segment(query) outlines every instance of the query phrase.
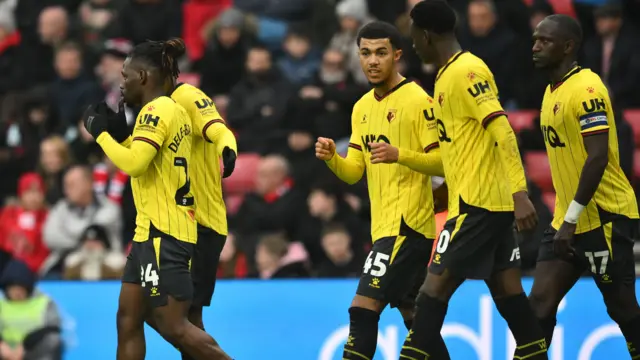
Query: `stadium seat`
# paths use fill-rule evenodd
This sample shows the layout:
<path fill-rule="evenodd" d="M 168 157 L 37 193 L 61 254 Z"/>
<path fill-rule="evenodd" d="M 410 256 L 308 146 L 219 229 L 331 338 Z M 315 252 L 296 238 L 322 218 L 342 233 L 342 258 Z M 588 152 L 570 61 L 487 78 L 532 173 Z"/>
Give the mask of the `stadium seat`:
<path fill-rule="evenodd" d="M 195 87 L 199 87 L 200 86 L 201 78 L 199 74 L 195 73 L 180 73 L 179 77 L 178 78 L 178 82 L 186 83 L 191 85 Z"/>
<path fill-rule="evenodd" d="M 546 192 L 542 194 L 542 199 L 552 213 L 554 212 L 555 206 L 555 200 L 556 196 L 555 192 Z"/>
<path fill-rule="evenodd" d="M 229 215 L 234 215 L 237 213 L 241 206 L 244 199 L 244 195 L 240 194 L 232 194 L 225 197 L 225 202 L 228 216 Z"/>
<path fill-rule="evenodd" d="M 261 158 L 259 155 L 250 153 L 240 153 L 237 158 L 235 169 L 232 175 L 227 178 L 223 179 L 223 188 L 226 194 L 244 194 L 253 190 L 255 186 L 255 181 L 257 170 L 257 168 Z"/>
<path fill-rule="evenodd" d="M 538 110 L 521 110 L 515 111 L 508 112 L 508 118 L 513 130 L 517 133 L 524 129 L 530 129 L 533 127 L 533 123 L 536 116 L 538 116 L 539 112 Z"/>
<path fill-rule="evenodd" d="M 623 117 L 631 127 L 634 134 L 634 138 L 635 140 L 636 146 L 640 146 L 640 109 L 628 109 L 623 111 Z"/>
<path fill-rule="evenodd" d="M 553 187 L 549 163 L 546 152 L 542 151 L 535 152 L 530 152 L 525 154 L 525 165 L 528 178 L 532 181 L 543 191 L 554 191 Z"/>
<path fill-rule="evenodd" d="M 636 183 L 639 179 L 640 181 L 640 149 L 636 149 L 635 151 L 634 158 L 634 173 Z"/>

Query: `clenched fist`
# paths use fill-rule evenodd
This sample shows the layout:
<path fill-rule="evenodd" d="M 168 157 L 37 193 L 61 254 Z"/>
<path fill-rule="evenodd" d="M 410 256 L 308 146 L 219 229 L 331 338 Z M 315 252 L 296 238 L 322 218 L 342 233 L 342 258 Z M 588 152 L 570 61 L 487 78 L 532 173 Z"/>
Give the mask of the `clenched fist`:
<path fill-rule="evenodd" d="M 399 150 L 395 147 L 388 144 L 384 142 L 370 142 L 368 144 L 371 149 L 371 160 L 370 158 L 372 164 L 384 163 L 388 164 L 397 162 L 399 155 Z"/>
<path fill-rule="evenodd" d="M 332 159 L 335 154 L 336 150 L 336 146 L 333 140 L 329 138 L 319 137 L 315 145 L 316 157 L 321 160 L 328 161 Z"/>

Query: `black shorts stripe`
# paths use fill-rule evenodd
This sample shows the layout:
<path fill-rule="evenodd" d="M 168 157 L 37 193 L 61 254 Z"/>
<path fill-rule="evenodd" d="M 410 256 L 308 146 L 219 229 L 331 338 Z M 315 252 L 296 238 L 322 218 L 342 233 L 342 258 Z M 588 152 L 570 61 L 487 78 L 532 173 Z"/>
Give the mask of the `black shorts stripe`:
<path fill-rule="evenodd" d="M 160 145 L 157 144 L 157 143 L 150 139 L 145 137 L 135 137 L 134 139 L 133 137 L 133 141 L 142 141 L 149 144 L 155 148 L 158 152 L 160 149 Z"/>

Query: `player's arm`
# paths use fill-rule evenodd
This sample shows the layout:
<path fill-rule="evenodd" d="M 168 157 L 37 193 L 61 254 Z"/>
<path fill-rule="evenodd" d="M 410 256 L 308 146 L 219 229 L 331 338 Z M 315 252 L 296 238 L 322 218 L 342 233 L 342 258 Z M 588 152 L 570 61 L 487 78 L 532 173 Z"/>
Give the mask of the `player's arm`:
<path fill-rule="evenodd" d="M 226 122 L 222 118 L 212 100 L 205 96 L 211 106 L 203 109 L 197 109 L 202 117 L 203 124 L 202 129 L 202 136 L 207 141 L 216 144 L 218 154 L 222 154 L 224 148 L 227 147 L 237 153 L 237 145 L 235 137 L 231 130 L 227 126 Z"/>
<path fill-rule="evenodd" d="M 428 175 L 444 177 L 444 171 L 442 162 L 437 134 L 437 125 L 434 117 L 428 117 L 429 113 L 433 114 L 433 108 L 428 109 L 424 106 L 416 106 L 416 108 L 411 110 L 414 123 L 414 128 L 417 133 L 424 151 L 420 152 L 402 148 L 398 149 L 398 158 L 397 162 L 402 165 L 406 166 L 415 171 Z"/>
<path fill-rule="evenodd" d="M 492 75 L 479 71 L 466 74 L 467 89 L 460 89 L 463 105 L 471 112 L 471 116 L 477 120 L 490 134 L 497 144 L 497 149 L 503 166 L 506 172 L 512 194 L 527 192 L 527 186 L 525 174 L 515 134 L 499 101 L 497 88 Z M 465 84 L 464 79 L 461 83 Z"/>
<path fill-rule="evenodd" d="M 595 193 L 599 185 L 608 163 L 609 122 L 614 120 L 607 117 L 606 107 L 610 104 L 607 92 L 603 85 L 590 87 L 597 89 L 594 93 L 590 93 L 585 89 L 583 94 L 575 94 L 576 98 L 574 105 L 577 119 L 565 119 L 565 121 L 579 121 L 583 142 L 587 153 L 587 157 L 580 175 L 577 191 L 565 215 L 565 221 L 571 224 L 576 224 L 583 209 L 588 204 Z"/>
<path fill-rule="evenodd" d="M 316 156 L 324 161 L 327 165 L 336 176 L 343 181 L 349 184 L 355 184 L 362 178 L 364 171 L 366 165 L 362 148 L 363 144 L 355 122 L 352 118 L 352 132 L 346 157 L 342 157 L 335 152 L 335 145 L 331 139 L 319 138 L 316 147 Z"/>
<path fill-rule="evenodd" d="M 162 112 L 163 108 L 159 103 L 154 106 L 143 108 L 139 115 L 133 133 L 130 147 L 125 147 L 114 140 L 108 133 L 104 132 L 96 139 L 98 143 L 109 158 L 117 167 L 132 177 L 137 177 L 143 174 L 163 144 L 166 135 L 167 123 L 173 116 L 173 109 L 167 109 Z"/>

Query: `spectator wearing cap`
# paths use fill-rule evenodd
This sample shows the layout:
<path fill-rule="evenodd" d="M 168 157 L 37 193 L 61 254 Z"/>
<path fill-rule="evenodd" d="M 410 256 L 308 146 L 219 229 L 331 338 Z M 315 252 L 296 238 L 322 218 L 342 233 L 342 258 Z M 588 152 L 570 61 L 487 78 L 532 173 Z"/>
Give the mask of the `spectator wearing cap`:
<path fill-rule="evenodd" d="M 94 280 L 120 279 L 126 260 L 122 252 L 112 250 L 108 235 L 104 227 L 97 225 L 92 225 L 87 228 L 83 234 L 79 249 L 69 255 L 65 260 L 64 279 L 71 280 Z"/>
<path fill-rule="evenodd" d="M 609 89 L 613 104 L 621 109 L 640 106 L 640 88 L 638 84 L 640 80 L 640 50 L 637 45 L 640 34 L 634 26 L 623 18 L 622 7 L 614 2 L 603 5 L 597 8 L 595 12 L 595 19 L 596 35 L 588 40 L 584 46 L 584 58 L 582 62 L 583 66 L 591 69 L 600 75 L 602 79 Z"/>
<path fill-rule="evenodd" d="M 48 211 L 45 206 L 44 198 L 45 194 L 44 182 L 37 173 L 26 173 L 19 178 L 18 185 L 18 204 L 6 206 L 0 213 L 0 248 L 11 255 L 15 259 L 22 261 L 28 266 L 31 271 L 37 272 L 49 254 L 48 250 L 42 239 L 42 232 Z"/>
<path fill-rule="evenodd" d="M 100 82 L 102 88 L 106 94 L 106 102 L 112 109 L 116 109 L 121 97 L 121 92 L 120 87 L 122 79 L 122 70 L 124 62 L 126 58 L 133 48 L 133 44 L 128 40 L 121 38 L 105 40 L 103 50 L 96 68 L 96 74 Z M 133 114 L 127 114 L 130 121 L 133 117 Z"/>
<path fill-rule="evenodd" d="M 328 47 L 341 51 L 346 57 L 347 67 L 358 84 L 365 86 L 369 85 L 365 75 L 362 71 L 359 61 L 357 42 L 357 34 L 360 28 L 371 21 L 369 14 L 366 0 L 344 0 L 336 6 L 336 13 L 338 17 L 340 25 L 340 31 L 333 36 Z"/>
<path fill-rule="evenodd" d="M 201 87 L 209 96 L 213 97 L 217 107 L 223 104 L 224 100 L 214 99 L 217 97 L 227 95 L 235 84 L 241 80 L 244 70 L 244 65 L 249 47 L 254 41 L 253 36 L 246 30 L 244 14 L 239 9 L 231 8 L 224 11 L 219 17 L 212 22 L 211 30 L 205 32 L 207 39 L 206 48 L 202 60 L 196 64 L 196 68 L 201 74 Z"/>
<path fill-rule="evenodd" d="M 314 77 L 320 66 L 321 58 L 321 53 L 312 46 L 310 38 L 303 29 L 291 26 L 288 31 L 283 44 L 284 54 L 278 61 L 278 67 L 290 83 L 297 87 L 308 85 L 314 80 Z"/>
<path fill-rule="evenodd" d="M 13 14 L 15 5 L 14 1 L 4 1 L 0 3 L 0 97 L 9 91 L 21 88 L 19 72 L 21 68 L 18 64 L 17 60 L 18 46 L 21 42 L 21 36 L 16 27 L 15 19 Z"/>
<path fill-rule="evenodd" d="M 36 276 L 23 262 L 13 261 L 6 268 L 0 279 L 0 284 L 5 295 L 0 301 L 0 358 L 10 360 L 14 359 L 25 360 L 62 360 L 62 353 L 61 318 L 55 302 L 47 295 L 37 290 L 36 285 Z"/>

